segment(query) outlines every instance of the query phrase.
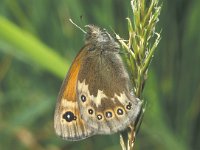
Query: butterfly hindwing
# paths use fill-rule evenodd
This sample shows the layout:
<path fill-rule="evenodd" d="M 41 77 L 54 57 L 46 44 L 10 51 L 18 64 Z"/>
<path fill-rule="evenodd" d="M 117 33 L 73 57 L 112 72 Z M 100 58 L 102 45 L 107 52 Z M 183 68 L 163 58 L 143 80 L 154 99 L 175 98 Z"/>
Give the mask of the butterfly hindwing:
<path fill-rule="evenodd" d="M 102 53 L 97 54 L 97 53 L 90 52 L 87 56 L 83 61 L 80 70 L 78 78 L 78 84 L 77 88 L 78 98 L 78 102 L 80 110 L 82 117 L 92 129 L 96 130 L 97 134 L 110 134 L 119 131 L 124 130 L 129 124 L 134 122 L 140 110 L 141 106 L 140 101 L 136 99 L 134 95 L 131 95 L 129 88 L 130 80 L 126 70 L 119 54 L 111 52 L 107 52 L 104 56 Z"/>

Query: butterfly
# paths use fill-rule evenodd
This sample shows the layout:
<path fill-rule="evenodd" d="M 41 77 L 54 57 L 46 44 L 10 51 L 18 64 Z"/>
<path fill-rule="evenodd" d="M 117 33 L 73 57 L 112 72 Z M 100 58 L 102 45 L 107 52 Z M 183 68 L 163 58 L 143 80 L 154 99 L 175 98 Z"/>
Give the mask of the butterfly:
<path fill-rule="evenodd" d="M 134 95 L 131 88 L 129 75 L 119 53 L 120 47 L 113 37 L 105 30 L 93 25 L 87 25 L 86 28 L 87 29 L 85 43 L 83 47 L 75 58 L 61 87 L 57 101 L 54 117 L 54 126 L 56 134 L 66 140 L 76 141 L 77 140 L 81 140 L 96 134 L 110 134 L 122 131 L 128 127 L 132 123 L 134 123 L 141 109 L 142 102 Z"/>

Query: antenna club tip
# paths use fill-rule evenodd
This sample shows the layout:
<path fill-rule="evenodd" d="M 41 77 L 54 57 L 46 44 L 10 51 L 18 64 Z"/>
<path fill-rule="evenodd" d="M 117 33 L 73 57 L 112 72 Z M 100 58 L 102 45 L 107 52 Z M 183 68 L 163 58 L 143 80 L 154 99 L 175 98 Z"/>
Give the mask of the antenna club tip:
<path fill-rule="evenodd" d="M 73 25 L 79 29 L 84 33 L 86 34 L 87 32 L 81 28 L 81 27 L 74 23 L 72 19 L 70 17 L 69 20 Z"/>

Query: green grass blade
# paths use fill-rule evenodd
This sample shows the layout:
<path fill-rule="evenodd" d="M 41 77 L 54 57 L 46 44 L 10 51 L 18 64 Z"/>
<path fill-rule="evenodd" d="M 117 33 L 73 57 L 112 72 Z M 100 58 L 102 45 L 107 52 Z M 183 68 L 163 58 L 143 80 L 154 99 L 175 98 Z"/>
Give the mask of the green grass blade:
<path fill-rule="evenodd" d="M 18 53 L 22 53 L 26 58 L 40 66 L 44 69 L 61 78 L 65 76 L 66 71 L 69 66 L 69 62 L 66 61 L 53 50 L 44 44 L 31 34 L 21 29 L 11 22 L 2 16 L 0 16 L 0 41 L 9 45 L 13 47 L 12 55 L 17 56 Z M 9 51 L 4 49 L 4 51 L 9 52 L 11 51 Z M 1 46 L 0 50 L 2 50 Z"/>

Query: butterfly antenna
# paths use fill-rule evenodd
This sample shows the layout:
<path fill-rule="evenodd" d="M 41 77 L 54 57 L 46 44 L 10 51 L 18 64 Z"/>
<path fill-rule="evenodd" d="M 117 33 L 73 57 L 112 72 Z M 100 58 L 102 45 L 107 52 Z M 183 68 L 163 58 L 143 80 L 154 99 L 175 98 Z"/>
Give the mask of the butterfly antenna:
<path fill-rule="evenodd" d="M 82 25 L 83 27 L 83 23 L 84 19 L 83 21 L 83 15 L 80 15 L 81 26 Z"/>
<path fill-rule="evenodd" d="M 69 19 L 69 20 L 73 25 L 79 29 L 84 33 L 86 33 L 84 34 L 88 33 L 79 26 L 72 21 L 72 19 Z"/>

